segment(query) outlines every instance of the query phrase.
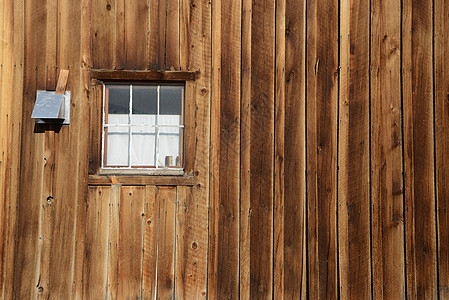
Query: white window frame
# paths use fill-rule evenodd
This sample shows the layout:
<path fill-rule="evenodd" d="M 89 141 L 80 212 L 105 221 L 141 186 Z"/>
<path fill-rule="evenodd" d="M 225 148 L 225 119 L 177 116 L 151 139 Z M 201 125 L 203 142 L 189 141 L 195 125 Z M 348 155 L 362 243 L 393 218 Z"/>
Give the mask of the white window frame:
<path fill-rule="evenodd" d="M 184 158 L 185 131 L 181 134 L 181 145 L 180 153 L 182 166 L 178 167 L 166 167 L 163 163 L 159 161 L 159 136 L 160 128 L 180 128 L 183 132 L 185 129 L 185 83 L 182 96 L 181 125 L 168 125 L 158 124 L 160 108 L 160 91 L 161 87 L 173 85 L 173 83 L 149 82 L 148 86 L 152 85 L 153 86 L 157 85 L 157 113 L 155 118 L 156 122 L 154 125 L 150 124 L 132 124 L 133 85 L 145 86 L 145 83 L 141 84 L 137 84 L 122 82 L 103 83 L 102 128 L 101 157 L 101 170 L 106 173 L 110 172 L 114 173 L 122 171 L 128 174 L 130 170 L 134 173 L 145 173 L 157 175 L 159 174 L 166 175 L 177 175 L 184 174 L 185 156 Z M 132 166 L 132 128 L 141 127 L 155 128 L 156 130 L 155 147 L 156 159 L 154 167 L 150 167 Z M 128 127 L 129 129 L 128 133 L 129 137 L 128 142 L 128 166 L 105 166 L 105 129 L 111 127 Z M 106 104 L 106 85 L 124 85 L 129 86 L 130 97 L 129 100 L 129 113 L 128 111 L 129 124 L 122 124 L 118 123 L 106 124 L 106 112 L 105 108 Z"/>

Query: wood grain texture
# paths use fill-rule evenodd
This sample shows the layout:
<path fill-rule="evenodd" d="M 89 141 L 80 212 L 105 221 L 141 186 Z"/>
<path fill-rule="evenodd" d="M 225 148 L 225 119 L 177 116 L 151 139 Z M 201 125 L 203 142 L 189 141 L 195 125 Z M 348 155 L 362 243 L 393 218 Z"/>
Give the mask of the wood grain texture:
<path fill-rule="evenodd" d="M 240 273 L 240 297 L 250 299 L 250 264 L 251 260 L 250 249 L 250 220 L 251 212 L 250 207 L 251 191 L 250 187 L 251 183 L 250 163 L 251 159 L 251 70 L 251 46 L 252 36 L 251 32 L 252 14 L 252 0 L 242 0 L 242 38 L 241 85 L 240 132 L 241 147 L 240 152 L 240 251 L 239 255 Z"/>
<path fill-rule="evenodd" d="M 188 81 L 195 80 L 199 76 L 198 72 L 188 71 L 163 71 L 155 70 L 143 71 L 121 70 L 102 70 L 92 69 L 91 72 L 91 77 L 99 80 L 112 81 L 128 81 L 132 80 L 143 81 Z"/>
<path fill-rule="evenodd" d="M 15 272 L 13 285 L 15 286 L 14 297 L 19 298 L 37 297 L 38 289 L 38 277 L 37 268 L 39 259 L 38 254 L 38 235 L 34 234 L 35 230 L 39 227 L 39 213 L 40 201 L 42 196 L 44 156 L 44 134 L 31 134 L 34 130 L 34 123 L 30 118 L 34 103 L 36 89 L 46 89 L 45 47 L 40 47 L 42 40 L 46 33 L 46 2 L 38 1 L 24 3 L 24 42 L 26 46 L 24 56 L 24 67 L 22 117 L 23 131 L 21 145 L 20 180 L 18 204 L 18 248 L 23 250 L 15 252 L 14 263 Z"/>
<path fill-rule="evenodd" d="M 157 299 L 174 299 L 175 295 L 175 244 L 176 200 L 176 187 L 158 187 L 156 197 L 159 204 L 159 223 L 158 246 L 157 269 Z"/>
<path fill-rule="evenodd" d="M 438 226 L 438 249 L 439 291 L 441 299 L 449 298 L 449 216 L 448 212 L 449 206 L 449 170 L 447 170 L 447 163 L 449 160 L 449 78 L 449 57 L 447 54 L 449 50 L 449 24 L 446 19 L 449 13 L 449 3 L 446 1 L 434 1 L 434 34 L 435 38 L 434 43 L 435 47 L 434 51 L 435 55 L 434 60 L 435 67 L 434 71 L 435 85 L 435 113 L 436 167 L 437 196 Z"/>
<path fill-rule="evenodd" d="M 110 191 L 110 187 L 88 187 L 88 207 L 86 219 L 86 232 L 84 260 L 84 278 L 83 297 L 86 299 L 106 299 L 108 272 L 108 250 L 109 228 L 109 211 Z"/>
<path fill-rule="evenodd" d="M 405 298 L 405 281 L 404 224 L 402 162 L 401 81 L 401 31 L 401 5 L 400 1 L 376 1 L 371 1 L 371 130 L 371 144 L 372 236 L 373 298 L 398 299 Z"/>
<path fill-rule="evenodd" d="M 187 222 L 184 242 L 186 246 L 196 243 L 197 247 L 183 247 L 185 251 L 184 256 L 186 261 L 184 279 L 184 298 L 206 298 L 207 282 L 208 225 L 209 185 L 209 169 L 210 129 L 211 69 L 211 3 L 205 0 L 191 1 L 181 0 L 181 23 L 180 31 L 181 38 L 184 45 L 189 45 L 188 50 L 181 51 L 181 66 L 186 63 L 187 69 L 200 71 L 202 76 L 190 84 L 191 96 L 194 101 L 190 109 L 190 116 L 195 120 L 190 129 L 194 140 L 193 149 L 186 149 L 193 159 L 188 169 L 186 160 L 186 172 L 193 171 L 197 178 L 197 185 L 192 189 L 193 197 L 185 204 L 188 208 L 186 216 Z M 186 128 L 186 139 L 188 138 Z"/>
<path fill-rule="evenodd" d="M 25 26 L 24 1 L 13 1 L 13 44 L 9 44 L 14 48 L 12 60 L 14 68 L 10 78 L 12 90 L 12 97 L 15 101 L 11 102 L 10 142 L 8 146 L 8 151 L 10 154 L 9 167 L 6 171 L 5 178 L 5 201 L 7 210 L 6 219 L 6 235 L 3 241 L 4 245 L 3 267 L 2 278 L 3 283 L 1 293 L 6 298 L 13 298 L 15 293 L 16 288 L 14 283 L 15 277 L 15 256 L 17 252 L 18 242 L 18 232 L 19 212 L 18 205 L 20 197 L 20 174 L 21 170 L 20 163 L 21 159 L 22 121 L 22 109 L 24 96 L 23 89 L 24 75 L 23 77 L 24 62 Z"/>
<path fill-rule="evenodd" d="M 184 278 L 186 265 L 185 254 L 187 250 L 185 247 L 190 247 L 185 242 L 185 233 L 188 228 L 186 227 L 188 223 L 187 216 L 187 208 L 188 210 L 187 204 L 190 203 L 192 195 L 192 188 L 182 186 L 178 186 L 176 192 L 176 225 L 175 232 L 176 230 L 175 263 L 175 299 L 182 299 L 186 292 L 186 287 Z"/>
<path fill-rule="evenodd" d="M 3 294 L 5 283 L 4 271 L 6 268 L 6 252 L 9 250 L 6 248 L 7 234 L 8 204 L 8 191 L 10 183 L 10 171 L 9 171 L 12 153 L 9 145 L 12 137 L 11 126 L 12 109 L 13 107 L 12 100 L 14 85 L 14 45 L 14 4 L 11 2 L 1 1 L 0 6 L 2 11 L 0 14 L 0 49 L 0 86 L 2 87 L 0 93 L 0 200 L 0 293 Z"/>
<path fill-rule="evenodd" d="M 284 223 L 285 215 L 285 172 L 284 174 L 285 166 L 285 93 L 286 88 L 285 83 L 286 78 L 285 74 L 286 58 L 286 0 L 277 0 L 276 5 L 276 47 L 275 51 L 276 55 L 275 68 L 276 66 L 275 83 L 275 133 L 274 166 L 274 230 L 273 251 L 274 255 L 273 260 L 273 298 L 278 299 L 284 299 L 285 263 L 284 265 L 285 253 L 284 254 L 285 247 L 284 242 L 285 238 L 284 233 L 286 227 Z"/>
<path fill-rule="evenodd" d="M 217 298 L 237 298 L 239 293 L 239 190 L 240 142 L 239 138 L 240 132 L 240 66 L 241 55 L 240 51 L 241 31 L 241 3 L 237 1 L 221 1 L 221 48 L 220 101 L 220 134 L 219 183 L 220 187 L 218 203 L 219 207 L 218 218 L 218 256 L 217 275 L 220 280 L 218 281 Z"/>
<path fill-rule="evenodd" d="M 211 130 L 210 145 L 210 165 L 209 182 L 210 186 L 209 205 L 209 222 L 208 261 L 208 276 L 207 281 L 208 299 L 217 299 L 218 295 L 218 239 L 219 230 L 218 226 L 219 218 L 220 179 L 220 129 L 221 73 L 221 49 L 222 39 L 221 35 L 222 31 L 221 23 L 222 15 L 222 1 L 214 1 L 212 4 L 212 61 L 211 65 L 212 69 L 211 104 L 211 122 L 210 126 Z"/>
<path fill-rule="evenodd" d="M 286 175 L 284 179 L 284 221 L 284 296 L 289 299 L 298 299 L 307 297 L 307 276 L 306 272 L 307 260 L 305 255 L 306 249 L 306 144 L 300 141 L 306 140 L 306 75 L 305 71 L 306 39 L 306 1 L 286 2 L 285 19 L 285 110 L 284 137 L 284 171 Z"/>
<path fill-rule="evenodd" d="M 405 223 L 406 237 L 406 255 L 407 293 L 410 298 L 437 298 L 438 294 L 436 265 L 437 253 L 435 219 L 434 143 L 433 86 L 432 49 L 432 22 L 433 10 L 432 1 L 406 1 L 402 3 L 403 11 L 402 37 L 403 47 L 403 75 L 404 137 L 405 209 L 406 219 Z"/>
<path fill-rule="evenodd" d="M 58 63 L 60 69 L 70 69 L 68 89 L 74 92 L 71 97 L 71 126 L 62 126 L 55 138 L 55 168 L 53 201 L 55 213 L 54 225 L 52 233 L 52 245 L 50 255 L 50 288 L 53 298 L 69 298 L 72 294 L 74 263 L 74 253 L 76 232 L 75 228 L 78 197 L 86 194 L 87 186 L 83 184 L 86 177 L 83 167 L 87 162 L 82 153 L 80 156 L 80 149 L 84 149 L 81 137 L 85 136 L 81 130 L 87 111 L 87 106 L 83 105 L 84 93 L 82 89 L 80 60 L 81 56 L 81 43 L 72 44 L 73 40 L 81 41 L 82 37 L 81 30 L 81 3 L 64 0 L 58 4 L 59 27 L 59 59 Z M 73 184 L 67 184 L 67 178 L 73 178 Z M 68 175 L 67 170 L 72 171 Z M 87 139 L 83 144 L 86 145 Z"/>
<path fill-rule="evenodd" d="M 333 1 L 308 1 L 307 12 L 308 25 L 307 30 L 307 148 L 308 200 L 308 237 L 309 290 L 310 296 L 314 298 L 331 299 L 338 297 L 337 240 L 337 137 L 338 89 L 338 5 Z M 329 20 L 327 24 L 320 21 L 324 19 Z"/>
<path fill-rule="evenodd" d="M 149 8 L 148 1 L 124 1 L 124 25 L 125 59 L 124 69 L 146 69 L 148 65 L 148 47 L 149 39 L 148 34 Z"/>
<path fill-rule="evenodd" d="M 341 36 L 340 61 L 341 67 L 340 73 L 339 112 L 339 153 L 338 162 L 339 166 L 338 185 L 338 228 L 340 280 L 340 298 L 350 298 L 365 299 L 371 297 L 370 223 L 370 178 L 369 151 L 370 147 L 369 130 L 369 44 L 370 37 L 369 24 L 370 17 L 369 0 L 358 1 L 346 0 L 341 2 L 340 14 L 341 22 L 340 32 Z"/>
<path fill-rule="evenodd" d="M 142 270 L 143 274 L 142 281 L 142 299 L 154 299 L 156 294 L 156 286 L 158 247 L 159 212 L 159 204 L 158 199 L 156 196 L 156 187 L 152 186 L 146 186 L 145 195 L 144 211 L 145 215 L 144 236 L 144 242 L 143 249 L 144 249 Z"/>
<path fill-rule="evenodd" d="M 272 298 L 272 273 L 273 243 L 272 239 L 273 219 L 273 175 L 274 123 L 274 76 L 275 12 L 275 1 L 265 1 L 253 1 L 252 5 L 251 42 L 251 117 L 251 141 L 250 152 L 251 156 L 250 167 L 251 176 L 250 183 L 251 196 L 250 205 L 251 213 L 250 224 L 251 228 L 250 239 L 250 254 L 252 258 L 250 264 L 250 296 L 256 298 Z"/>
<path fill-rule="evenodd" d="M 118 274 L 119 286 L 117 295 L 118 299 L 130 298 L 135 299 L 141 297 L 142 264 L 143 234 L 143 223 L 145 192 L 145 187 L 140 186 L 138 187 L 121 187 L 119 217 L 119 244 L 118 263 L 119 267 Z"/>
<path fill-rule="evenodd" d="M 109 226 L 108 249 L 108 288 L 107 290 L 108 294 L 108 298 L 113 299 L 117 299 L 119 292 L 119 262 L 120 240 L 120 214 L 119 216 L 120 209 L 121 185 L 112 185 L 111 187 L 109 203 Z"/>
<path fill-rule="evenodd" d="M 115 49 L 115 46 L 118 42 L 115 37 L 114 31 L 115 27 L 115 10 L 117 0 L 101 0 L 92 2 L 92 21 L 91 25 L 92 39 L 92 60 L 93 68 L 102 69 L 113 69 L 114 65 L 114 51 L 109 51 Z M 120 65 L 121 64 L 116 62 L 115 65 Z M 124 53 L 120 56 L 124 58 Z M 119 32 L 123 32 L 123 30 L 119 30 Z"/>

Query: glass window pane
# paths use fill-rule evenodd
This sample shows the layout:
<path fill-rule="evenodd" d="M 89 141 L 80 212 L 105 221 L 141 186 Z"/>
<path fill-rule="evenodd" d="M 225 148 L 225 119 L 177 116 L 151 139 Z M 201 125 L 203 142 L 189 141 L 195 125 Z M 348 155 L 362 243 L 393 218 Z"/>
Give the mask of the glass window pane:
<path fill-rule="evenodd" d="M 179 85 L 169 85 L 167 86 L 161 86 L 160 91 L 160 106 L 159 110 L 160 118 L 158 123 L 166 125 L 179 125 L 183 123 L 181 119 L 182 115 L 183 103 L 183 91 L 184 87 Z"/>
<path fill-rule="evenodd" d="M 133 127 L 132 132 L 132 146 L 131 165 L 141 167 L 155 167 L 156 131 L 156 127 Z"/>
<path fill-rule="evenodd" d="M 129 140 L 129 127 L 110 127 L 105 129 L 105 144 L 104 151 L 106 156 L 106 160 L 105 164 L 109 167 L 114 166 L 128 166 L 128 162 Z"/>
<path fill-rule="evenodd" d="M 147 114 L 153 115 L 157 114 L 157 86 L 155 85 L 149 86 L 145 86 L 133 85 L 133 104 L 132 111 L 133 115 L 149 115 Z"/>
<path fill-rule="evenodd" d="M 107 88 L 108 101 L 108 105 L 107 110 L 108 114 L 125 114 L 125 115 L 129 114 L 129 105 L 130 87 L 126 85 L 108 85 Z"/>
<path fill-rule="evenodd" d="M 174 127 L 159 127 L 159 154 L 158 167 L 182 167 L 182 161 L 181 157 L 182 149 L 182 137 L 183 129 Z"/>

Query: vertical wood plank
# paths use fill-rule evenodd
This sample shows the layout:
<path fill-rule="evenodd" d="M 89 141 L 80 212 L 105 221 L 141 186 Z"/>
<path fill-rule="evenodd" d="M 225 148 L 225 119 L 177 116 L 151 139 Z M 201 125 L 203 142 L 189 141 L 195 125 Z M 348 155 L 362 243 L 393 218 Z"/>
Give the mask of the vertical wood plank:
<path fill-rule="evenodd" d="M 305 70 L 306 40 L 306 1 L 286 2 L 285 15 L 285 88 L 284 160 L 284 171 L 286 175 L 284 181 L 284 269 L 284 297 L 294 299 L 305 298 L 307 294 L 306 256 L 304 256 L 306 244 L 306 164 L 306 100 L 306 75 Z"/>
<path fill-rule="evenodd" d="M 49 284 L 50 282 L 50 252 L 52 244 L 52 232 L 54 224 L 54 208 L 53 203 L 54 193 L 55 151 L 55 131 L 46 131 L 44 134 L 45 143 L 44 148 L 44 165 L 43 176 L 44 180 L 41 201 L 39 237 L 40 241 L 39 250 L 40 259 L 39 266 L 39 290 L 38 299 L 48 299 L 50 292 Z M 57 59 L 58 15 L 58 11 L 57 2 L 47 2 L 46 15 L 46 90 L 55 90 L 56 86 L 57 68 Z"/>
<path fill-rule="evenodd" d="M 117 299 L 119 295 L 119 266 L 120 226 L 120 221 L 119 223 L 120 216 L 119 214 L 120 210 L 120 206 L 121 186 L 117 185 L 111 185 L 110 197 L 109 206 L 109 223 L 108 264 L 108 298 L 113 299 Z"/>
<path fill-rule="evenodd" d="M 115 30 L 113 33 L 113 48 L 112 50 L 114 54 L 113 57 L 113 66 L 117 69 L 124 69 L 126 64 L 126 59 L 127 57 L 125 47 L 126 44 L 125 39 L 125 29 L 126 25 L 125 16 L 125 0 L 112 0 L 115 2 L 110 2 L 106 3 L 107 9 L 109 9 L 108 3 L 110 6 L 110 8 L 114 17 L 114 23 L 109 26 L 115 25 Z"/>
<path fill-rule="evenodd" d="M 119 299 L 129 298 L 134 299 L 141 297 L 142 264 L 143 234 L 143 222 L 145 194 L 145 187 L 141 186 L 125 186 L 121 188 L 119 216 L 119 244 L 118 263 L 119 267 L 118 272 L 119 287 L 117 297 Z"/>
<path fill-rule="evenodd" d="M 370 145 L 369 134 L 369 43 L 370 33 L 369 29 L 370 11 L 369 1 L 365 0 L 361 1 L 345 0 L 341 2 L 341 26 L 340 31 L 341 35 L 340 62 L 341 66 L 339 112 L 339 145 L 338 206 L 338 222 L 340 274 L 340 297 L 345 298 L 367 299 L 371 297 L 370 225 L 370 177 L 369 154 Z"/>
<path fill-rule="evenodd" d="M 404 214 L 403 205 L 402 157 L 401 82 L 401 23 L 401 2 L 396 0 L 384 1 L 373 0 L 371 4 L 371 151 L 372 225 L 372 234 L 373 298 L 400 299 L 405 298 Z"/>
<path fill-rule="evenodd" d="M 54 225 L 52 232 L 52 244 L 49 263 L 50 267 L 50 287 L 51 296 L 57 298 L 69 298 L 72 294 L 75 242 L 76 232 L 75 227 L 76 223 L 77 201 L 79 195 L 85 195 L 87 186 L 83 184 L 86 180 L 81 168 L 88 160 L 81 159 L 80 152 L 81 145 L 80 138 L 80 129 L 86 114 L 86 106 L 82 104 L 84 93 L 80 79 L 81 73 L 80 59 L 81 55 L 81 42 L 73 44 L 73 40 L 80 41 L 82 37 L 81 30 L 81 3 L 68 0 L 61 0 L 58 5 L 58 14 L 60 19 L 58 31 L 58 38 L 59 42 L 58 53 L 59 68 L 71 70 L 67 89 L 72 91 L 71 102 L 71 126 L 62 126 L 55 138 L 55 168 L 53 202 L 55 212 Z M 73 180 L 73 184 L 67 184 L 68 179 Z M 71 170 L 70 174 L 66 170 Z"/>
<path fill-rule="evenodd" d="M 209 175 L 210 124 L 211 76 L 211 2 L 204 0 L 198 0 L 190 1 L 182 0 L 181 7 L 181 45 L 188 45 L 187 49 L 182 46 L 181 61 L 181 66 L 186 63 L 188 69 L 200 71 L 200 77 L 188 87 L 192 89 L 192 95 L 195 105 L 194 109 L 195 125 L 192 132 L 195 139 L 193 155 L 194 159 L 193 172 L 197 179 L 196 187 L 192 190 L 193 196 L 186 205 L 188 209 L 186 218 L 187 222 L 184 243 L 190 247 L 184 247 L 185 251 L 184 255 L 186 262 L 184 278 L 186 278 L 184 283 L 185 289 L 183 298 L 206 298 L 207 282 L 208 234 Z"/>
<path fill-rule="evenodd" d="M 158 235 L 159 213 L 159 206 L 158 199 L 156 196 L 156 187 L 152 186 L 146 186 L 145 195 L 145 201 L 144 208 L 145 214 L 144 237 L 144 252 L 143 263 L 142 296 L 143 299 L 154 299 L 156 294 L 156 278 L 158 247 Z"/>
<path fill-rule="evenodd" d="M 38 264 L 39 260 L 38 251 L 38 236 L 35 229 L 39 227 L 39 210 L 43 184 L 44 148 L 44 136 L 41 132 L 34 134 L 34 122 L 31 118 L 31 113 L 34 105 L 36 89 L 45 89 L 46 85 L 45 49 L 42 45 L 41 38 L 46 36 L 46 6 L 44 1 L 25 2 L 24 9 L 25 43 L 26 44 L 24 66 L 22 120 L 23 124 L 22 147 L 20 174 L 20 194 L 18 204 L 18 234 L 19 238 L 18 249 L 22 250 L 16 252 L 14 262 L 15 273 L 14 284 L 16 288 L 14 297 L 21 298 L 37 297 L 38 290 Z"/>
<path fill-rule="evenodd" d="M 159 204 L 159 229 L 157 267 L 157 299 L 174 299 L 175 285 L 174 277 L 175 255 L 175 225 L 176 195 L 176 187 L 158 187 L 156 197 Z"/>
<path fill-rule="evenodd" d="M 91 84 L 89 96 L 90 103 L 89 108 L 89 138 L 90 142 L 89 147 L 89 174 L 97 174 L 100 169 L 101 165 L 102 132 L 103 128 L 102 120 L 103 94 L 103 85 L 93 80 Z"/>
<path fill-rule="evenodd" d="M 86 219 L 85 259 L 84 264 L 84 280 L 83 297 L 86 299 L 105 299 L 107 289 L 108 259 L 109 218 L 110 187 L 88 187 L 88 207 Z"/>
<path fill-rule="evenodd" d="M 438 298 L 436 262 L 436 247 L 434 169 L 433 95 L 432 34 L 433 1 L 427 0 L 423 1 L 407 0 L 402 3 L 403 11 L 402 41 L 403 45 L 403 81 L 404 141 L 405 205 L 406 254 L 407 293 L 410 298 Z"/>
<path fill-rule="evenodd" d="M 441 299 L 449 298 L 449 216 L 448 212 L 449 208 L 449 171 L 446 164 L 449 160 L 449 61 L 449 29 L 449 23 L 446 21 L 449 14 L 449 3 L 446 1 L 434 1 L 435 33 L 434 32 L 435 39 L 434 45 L 435 61 L 435 111 L 436 167 L 438 218 L 438 239 L 439 243 L 438 247 L 439 251 L 438 255 L 439 281 L 439 290 Z"/>
<path fill-rule="evenodd" d="M 221 1 L 221 60 L 220 109 L 220 148 L 219 183 L 220 187 L 219 194 L 218 237 L 218 263 L 217 267 L 218 283 L 217 291 L 218 298 L 236 298 L 239 294 L 239 215 L 239 167 L 240 143 L 239 139 L 240 131 L 240 75 L 241 7 L 240 1 Z"/>
<path fill-rule="evenodd" d="M 284 261 L 285 257 L 284 232 L 286 227 L 284 223 L 285 215 L 284 199 L 285 191 L 285 177 L 284 173 L 285 149 L 285 92 L 286 88 L 285 84 L 286 48 L 286 0 L 276 0 L 276 50 L 275 48 L 276 57 L 275 66 L 276 64 L 275 109 L 275 143 L 274 188 L 274 242 L 273 250 L 274 254 L 273 271 L 273 298 L 278 299 L 284 299 L 284 294 L 285 268 Z"/>
<path fill-rule="evenodd" d="M 212 74 L 211 103 L 211 123 L 210 170 L 209 177 L 210 182 L 209 213 L 208 269 L 207 287 L 208 293 L 208 299 L 217 299 L 218 295 L 218 251 L 218 239 L 219 230 L 218 226 L 219 218 L 220 178 L 220 137 L 221 81 L 221 58 L 222 52 L 221 48 L 222 40 L 221 33 L 222 35 L 222 0 L 212 2 Z"/>
<path fill-rule="evenodd" d="M 100 69 L 113 69 L 114 65 L 114 53 L 115 45 L 119 43 L 115 39 L 114 31 L 115 27 L 115 7 L 116 0 L 101 0 L 92 2 L 92 60 L 93 68 Z M 72 73 L 70 77 L 74 77 Z"/>
<path fill-rule="evenodd" d="M 192 196 L 192 188 L 184 186 L 177 186 L 176 213 L 176 230 L 175 263 L 175 299 L 182 299 L 186 292 L 186 282 L 185 278 L 186 270 L 186 263 L 185 254 L 187 250 L 186 247 L 189 247 L 185 241 L 188 222 L 187 218 L 188 214 L 187 215 L 188 208 L 187 204 L 190 203 Z M 214 298 L 213 291 L 209 291 L 211 298 Z"/>
<path fill-rule="evenodd" d="M 166 25 L 166 16 L 167 0 L 149 0 L 149 49 L 148 47 L 149 55 L 149 68 L 158 70 L 165 69 L 165 49 L 166 45 L 165 41 Z"/>
<path fill-rule="evenodd" d="M 23 0 L 13 1 L 13 45 L 13 56 L 14 70 L 10 80 L 12 80 L 12 98 L 11 109 L 10 142 L 8 146 L 8 151 L 11 156 L 6 178 L 7 182 L 5 194 L 5 200 L 7 204 L 7 220 L 4 261 L 4 266 L 8 265 L 8 267 L 4 267 L 2 275 L 4 279 L 2 294 L 5 298 L 13 298 L 17 287 L 15 285 L 15 271 L 16 265 L 14 260 L 17 252 L 19 212 L 18 205 L 20 197 L 20 167 L 22 147 L 22 106 L 24 97 L 23 88 L 24 77 L 23 74 L 24 63 L 25 19 L 25 5 Z"/>
<path fill-rule="evenodd" d="M 8 213 L 7 198 L 7 193 L 10 182 L 9 178 L 10 174 L 9 170 L 12 154 L 9 145 L 11 141 L 11 133 L 12 99 L 14 84 L 13 80 L 14 68 L 14 5 L 12 2 L 2 1 L 0 4 L 1 9 L 0 18 L 0 86 L 2 87 L 0 91 L 0 200 L 0 279 L 0 294 L 3 295 L 5 278 L 3 277 L 7 261 L 5 261 L 6 244 L 7 236 L 7 217 Z"/>
<path fill-rule="evenodd" d="M 149 9 L 148 2 L 140 0 L 138 1 L 124 1 L 124 7 L 125 47 L 125 57 L 126 55 L 125 69 L 147 69 L 148 63 L 148 31 Z"/>
<path fill-rule="evenodd" d="M 167 0 L 166 16 L 166 20 L 167 30 L 165 39 L 166 41 L 165 50 L 166 58 L 165 69 L 169 70 L 178 70 L 180 61 L 179 56 L 179 26 L 180 18 L 179 14 L 180 10 L 179 4 L 179 0 Z"/>
<path fill-rule="evenodd" d="M 251 51 L 252 35 L 251 31 L 252 15 L 252 0 L 242 0 L 242 40 L 241 85 L 241 121 L 240 134 L 241 138 L 240 161 L 240 263 L 240 298 L 250 298 L 250 264 L 251 260 L 250 249 L 250 206 L 251 192 L 250 188 L 251 184 L 250 161 L 251 155 L 251 76 L 252 71 L 251 64 Z"/>
<path fill-rule="evenodd" d="M 338 4 L 334 1 L 307 1 L 307 19 L 310 20 L 307 25 L 307 145 L 308 203 L 308 225 L 309 293 L 312 298 L 333 299 L 338 298 L 337 237 L 337 145 L 338 80 L 338 25 L 339 21 Z M 322 20 L 329 20 L 325 24 Z"/>
<path fill-rule="evenodd" d="M 250 267 L 250 296 L 256 298 L 272 298 L 272 271 L 273 245 L 272 241 L 273 217 L 273 184 L 274 116 L 274 73 L 275 15 L 275 1 L 265 0 L 263 1 L 253 1 L 252 5 L 251 42 L 251 77 L 251 146 L 250 150 L 251 158 L 250 164 L 251 172 L 250 186 L 251 194 L 251 214 L 250 223 L 251 229 L 250 244 L 251 258 Z"/>
<path fill-rule="evenodd" d="M 90 125 L 89 121 L 84 121 L 79 124 L 77 136 L 78 140 L 77 162 L 79 163 L 78 178 L 79 184 L 75 198 L 76 205 L 74 225 L 75 230 L 72 254 L 73 264 L 71 277 L 72 285 L 72 297 L 77 298 L 81 297 L 81 289 L 83 281 L 83 255 L 84 251 L 87 198 L 87 178 L 89 170 L 89 153 L 91 140 L 89 135 Z M 79 58 L 81 62 L 81 67 L 79 79 L 80 81 L 79 92 L 81 96 L 80 104 L 78 106 L 78 113 L 83 119 L 89 115 L 92 95 L 90 93 L 90 69 L 92 65 L 91 50 L 91 15 L 92 0 L 81 0 L 80 23 L 80 47 Z"/>

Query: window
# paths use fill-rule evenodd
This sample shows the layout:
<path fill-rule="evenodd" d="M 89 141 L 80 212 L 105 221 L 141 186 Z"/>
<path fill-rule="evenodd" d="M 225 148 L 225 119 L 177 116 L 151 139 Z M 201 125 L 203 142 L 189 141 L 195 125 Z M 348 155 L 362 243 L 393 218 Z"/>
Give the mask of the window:
<path fill-rule="evenodd" d="M 184 113 L 185 83 L 163 83 L 137 84 L 105 83 L 103 93 L 102 158 L 102 169 L 123 170 L 149 169 L 163 172 L 177 170 L 182 172 L 184 164 Z"/>

